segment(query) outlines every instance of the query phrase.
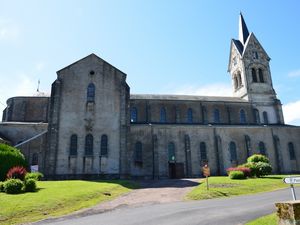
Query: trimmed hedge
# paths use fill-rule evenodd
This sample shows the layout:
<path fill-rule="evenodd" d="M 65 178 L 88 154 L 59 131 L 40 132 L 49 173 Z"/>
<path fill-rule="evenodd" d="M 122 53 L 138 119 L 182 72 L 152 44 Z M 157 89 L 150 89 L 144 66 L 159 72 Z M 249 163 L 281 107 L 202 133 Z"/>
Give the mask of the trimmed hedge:
<path fill-rule="evenodd" d="M 36 185 L 36 180 L 31 178 L 28 178 L 30 179 L 26 179 L 24 182 L 24 186 L 25 184 L 24 190 L 27 192 L 32 192 L 36 191 L 37 186 Z"/>
<path fill-rule="evenodd" d="M 41 180 L 43 178 L 43 174 L 39 172 L 30 172 L 32 173 L 27 173 L 25 177 L 25 180 L 29 179 L 33 179 L 37 181 Z"/>
<path fill-rule="evenodd" d="M 227 169 L 227 173 L 229 176 L 230 172 L 235 171 L 239 171 L 243 172 L 245 177 L 251 177 L 251 169 L 246 167 L 240 166 L 236 167 L 232 167 Z"/>
<path fill-rule="evenodd" d="M 255 154 L 251 156 L 249 158 L 248 156 L 247 162 L 250 163 L 256 163 L 260 162 L 269 163 L 269 159 L 264 155 L 259 154 Z"/>
<path fill-rule="evenodd" d="M 3 187 L 4 185 L 4 192 L 5 192 L 9 194 L 17 194 L 22 192 L 24 186 L 23 182 L 19 179 L 9 179 L 5 181 Z"/>
<path fill-rule="evenodd" d="M 0 169 L 0 181 L 4 181 L 9 170 L 11 168 L 15 166 L 22 166 L 27 167 L 27 166 L 24 155 L 17 149 L 8 145 L 4 144 L 0 144 L 0 160 L 1 164 Z"/>
<path fill-rule="evenodd" d="M 243 172 L 241 171 L 231 171 L 229 174 L 230 179 L 245 179 L 246 178 Z"/>

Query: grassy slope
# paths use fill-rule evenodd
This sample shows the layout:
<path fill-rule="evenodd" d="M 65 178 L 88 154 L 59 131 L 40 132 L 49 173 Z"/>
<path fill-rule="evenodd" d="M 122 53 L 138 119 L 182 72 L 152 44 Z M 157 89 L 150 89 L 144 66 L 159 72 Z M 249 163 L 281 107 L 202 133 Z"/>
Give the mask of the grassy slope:
<path fill-rule="evenodd" d="M 244 225 L 277 225 L 278 223 L 278 222 L 277 218 L 276 213 L 274 213 L 263 217 L 261 217 L 257 219 L 247 223 Z"/>
<path fill-rule="evenodd" d="M 0 193 L 0 224 L 14 224 L 40 220 L 52 216 L 57 216 L 65 214 L 87 207 L 94 205 L 102 201 L 108 200 L 130 191 L 131 189 L 137 187 L 133 184 L 125 181 L 118 181 L 108 182 L 104 181 L 100 182 L 86 181 L 43 181 L 38 183 L 39 191 L 34 193 L 28 193 L 16 195 L 9 195 L 4 193 Z M 111 195 L 105 195 L 106 192 L 110 193 Z"/>
<path fill-rule="evenodd" d="M 195 200 L 216 198 L 221 197 L 228 197 L 238 195 L 247 194 L 251 194 L 261 192 L 270 191 L 283 188 L 287 188 L 289 185 L 284 184 L 282 180 L 285 176 L 281 175 L 273 175 L 263 178 L 257 178 L 241 180 L 232 180 L 227 177 L 209 177 L 209 191 L 206 190 L 206 186 L 205 179 L 203 179 L 203 183 L 200 183 L 200 185 L 192 190 L 187 196 L 187 199 Z"/>

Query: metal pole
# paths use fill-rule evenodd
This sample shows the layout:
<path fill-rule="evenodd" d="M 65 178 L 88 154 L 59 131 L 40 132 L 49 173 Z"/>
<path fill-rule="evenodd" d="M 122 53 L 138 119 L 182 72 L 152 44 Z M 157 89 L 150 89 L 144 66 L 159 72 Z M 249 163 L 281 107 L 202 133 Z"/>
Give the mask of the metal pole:
<path fill-rule="evenodd" d="M 291 184 L 291 190 L 294 202 L 296 200 L 296 196 L 294 188 L 294 186 L 295 185 Z"/>
<path fill-rule="evenodd" d="M 207 190 L 209 190 L 208 177 L 207 175 L 206 177 L 206 182 Z"/>

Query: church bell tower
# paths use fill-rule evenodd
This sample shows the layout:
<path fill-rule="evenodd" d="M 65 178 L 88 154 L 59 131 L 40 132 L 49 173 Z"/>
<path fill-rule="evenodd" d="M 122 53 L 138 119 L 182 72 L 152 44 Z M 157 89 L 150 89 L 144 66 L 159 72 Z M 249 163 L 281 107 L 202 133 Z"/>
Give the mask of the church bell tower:
<path fill-rule="evenodd" d="M 232 39 L 230 49 L 230 53 L 228 69 L 232 79 L 233 91 L 233 95 L 249 101 L 249 102 L 253 103 L 254 110 L 257 110 L 257 122 L 266 124 L 273 123 L 273 124 L 284 123 L 283 118 L 280 100 L 277 99 L 275 90 L 273 88 L 271 73 L 269 64 L 270 58 L 255 36 L 253 32 L 249 33 L 248 29 L 245 22 L 242 14 L 240 12 L 239 19 L 239 40 Z"/>

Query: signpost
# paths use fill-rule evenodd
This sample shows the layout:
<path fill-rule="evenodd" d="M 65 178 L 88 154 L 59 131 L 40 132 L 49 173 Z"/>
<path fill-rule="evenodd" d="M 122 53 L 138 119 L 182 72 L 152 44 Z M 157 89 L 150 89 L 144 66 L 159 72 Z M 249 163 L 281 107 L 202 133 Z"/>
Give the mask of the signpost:
<path fill-rule="evenodd" d="M 300 177 L 293 177 L 289 176 L 291 177 L 287 177 L 283 179 L 283 182 L 287 184 L 290 184 L 292 194 L 294 202 L 296 200 L 296 196 L 294 188 L 294 184 L 300 184 Z"/>
<path fill-rule="evenodd" d="M 203 175 L 207 178 L 206 179 L 207 190 L 209 190 L 208 180 L 208 176 L 210 176 L 210 169 L 206 163 L 203 168 L 202 166 Z"/>

